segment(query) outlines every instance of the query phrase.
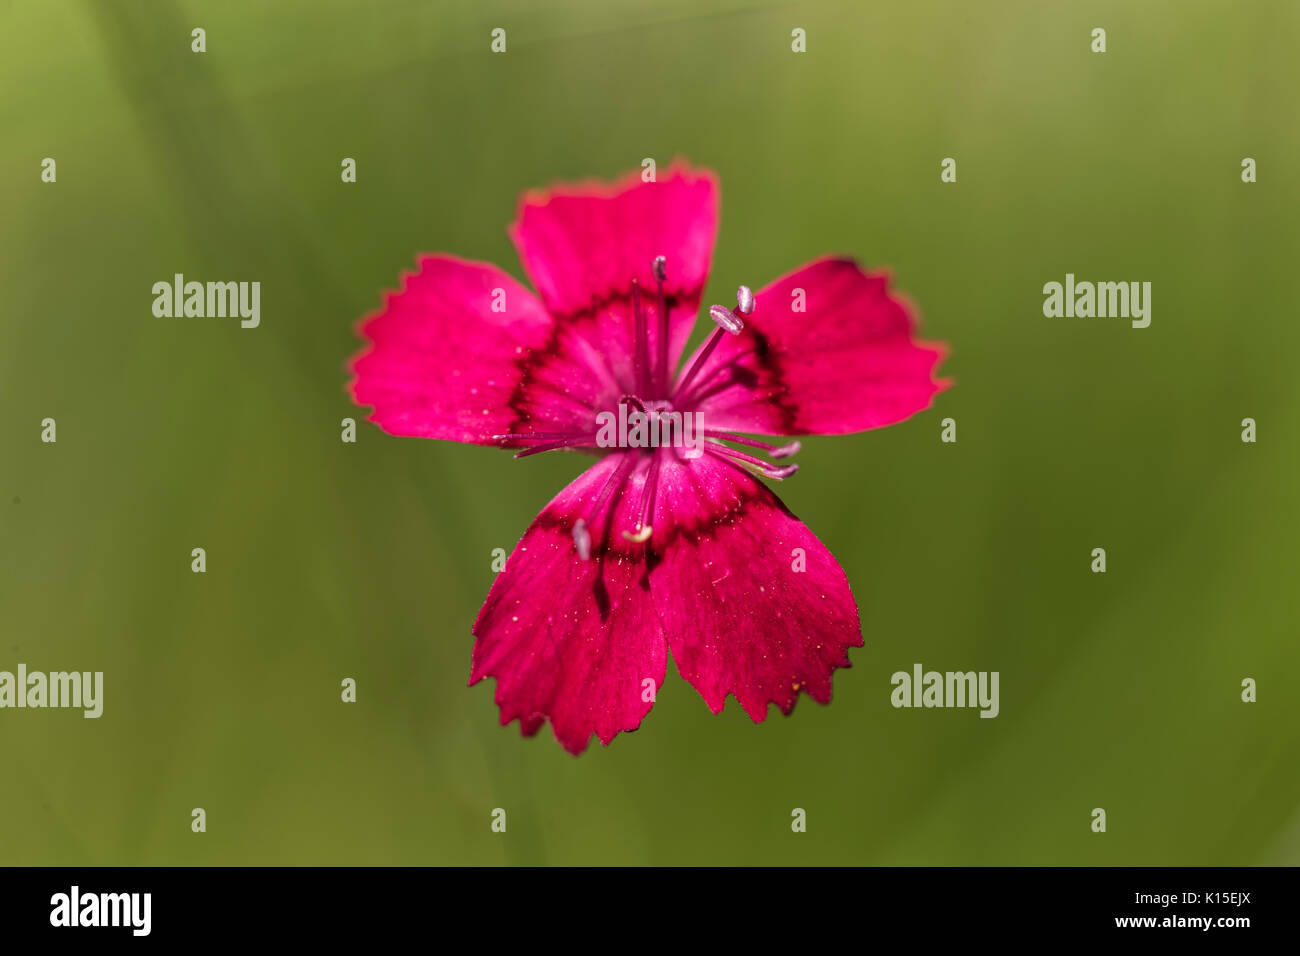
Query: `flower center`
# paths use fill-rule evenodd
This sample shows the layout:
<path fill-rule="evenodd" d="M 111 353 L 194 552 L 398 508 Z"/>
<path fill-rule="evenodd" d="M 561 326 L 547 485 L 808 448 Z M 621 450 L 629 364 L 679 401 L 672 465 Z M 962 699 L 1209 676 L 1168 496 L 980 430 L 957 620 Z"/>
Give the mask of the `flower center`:
<path fill-rule="evenodd" d="M 717 325 L 684 373 L 673 384 L 669 370 L 670 328 L 664 285 L 668 273 L 665 256 L 657 256 L 651 264 L 656 283 L 657 355 L 650 356 L 649 316 L 643 305 L 639 283 L 632 281 L 634 394 L 620 396 L 615 409 L 594 410 L 593 430 L 556 432 L 534 431 L 493 436 L 504 447 L 523 448 L 515 454 L 520 458 L 556 449 L 612 450 L 623 456 L 583 519 L 578 517 L 571 529 L 576 552 L 583 561 L 591 557 L 593 545 L 590 526 L 616 493 L 620 494 L 635 467 L 649 457 L 635 528 L 621 532 L 626 541 L 647 543 L 652 534 L 658 481 L 665 453 L 688 461 L 707 453 L 763 477 L 781 481 L 797 472 L 798 464 L 779 465 L 723 444 L 729 442 L 765 451 L 772 460 L 786 459 L 801 450 L 799 441 L 778 446 L 706 426 L 703 411 L 695 407 L 702 398 L 700 374 L 725 335 L 739 335 L 755 307 L 755 296 L 747 286 L 739 286 L 735 310 L 718 304 L 709 307 L 709 317 Z"/>

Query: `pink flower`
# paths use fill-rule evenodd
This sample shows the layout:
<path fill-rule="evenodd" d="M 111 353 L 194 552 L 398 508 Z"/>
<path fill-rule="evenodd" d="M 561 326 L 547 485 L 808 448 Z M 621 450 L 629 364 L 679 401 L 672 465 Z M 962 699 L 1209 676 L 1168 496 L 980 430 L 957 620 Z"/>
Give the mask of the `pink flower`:
<path fill-rule="evenodd" d="M 794 474 L 798 441 L 779 447 L 741 435 L 841 434 L 890 425 L 926 408 L 946 383 L 932 378 L 944 349 L 915 341 L 913 311 L 889 289 L 887 275 L 864 273 L 851 259 L 817 259 L 753 294 L 741 287 L 736 308 L 711 307 L 718 329 L 675 371 L 699 309 L 718 223 L 718 187 L 714 175 L 677 165 L 656 183 L 642 183 L 636 173 L 613 185 L 563 187 L 524 197 L 511 233 L 537 296 L 497 267 L 436 254 L 420 258 L 418 271 L 360 329 L 371 344 L 352 361 L 354 399 L 375 409 L 369 419 L 391 434 L 523 449 L 517 457 L 560 448 L 594 452 L 597 461 L 550 502 L 525 533 L 488 594 L 476 623 L 470 684 L 495 676 L 502 725 L 516 719 L 530 736 L 549 718 L 560 744 L 575 754 L 640 725 L 665 677 L 667 654 L 716 714 L 731 693 L 754 721 L 763 721 L 772 702 L 788 715 L 802 691 L 823 704 L 831 699 L 833 669 L 850 665 L 846 649 L 863 645 L 856 603 L 837 560 L 756 476 L 780 480 Z M 611 447 L 599 439 L 600 414 L 630 411 L 668 428 L 673 412 L 692 413 L 703 453 L 694 457 L 684 441 L 652 447 Z"/>

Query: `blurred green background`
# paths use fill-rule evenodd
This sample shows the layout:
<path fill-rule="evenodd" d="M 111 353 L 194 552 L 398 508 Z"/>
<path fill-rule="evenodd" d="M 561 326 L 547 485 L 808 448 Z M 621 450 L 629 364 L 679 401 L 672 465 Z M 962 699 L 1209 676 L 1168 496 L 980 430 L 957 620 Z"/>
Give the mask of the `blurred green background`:
<path fill-rule="evenodd" d="M 1297 702 L 1297 375 L 1300 5 L 1278 2 L 900 3 L 560 2 L 21 2 L 0 6 L 0 269 L 0 668 L 104 670 L 105 713 L 97 722 L 72 711 L 0 711 L 0 862 L 33 864 L 510 863 L 1244 864 L 1300 862 L 1300 706 Z M 537 512 L 586 462 L 557 454 L 517 462 L 501 451 L 386 436 L 363 422 L 355 446 L 339 442 L 340 418 L 361 415 L 343 392 L 355 324 L 423 251 L 447 251 L 521 271 L 505 231 L 522 189 L 631 169 L 682 156 L 720 173 L 723 215 L 708 303 L 830 251 L 889 268 L 923 313 L 925 335 L 950 342 L 953 388 L 928 412 L 886 431 L 806 441 L 801 473 L 779 492 L 842 561 L 860 603 L 866 644 L 835 680 L 835 702 L 752 724 L 734 701 L 716 718 L 673 668 L 643 729 L 573 759 L 544 731 L 531 741 L 498 726 L 491 681 L 467 690 L 473 620 L 492 579 L 491 549 L 511 547 Z M 889 674 L 914 664 L 1001 672 L 1001 714 L 891 708 Z M 1083 279 L 1152 281 L 1152 324 L 1044 318 L 1041 286 L 1069 272 Z M 262 323 L 153 317 L 151 285 L 174 275 L 262 282 Z M 507 28 L 508 53 L 489 53 L 491 28 Z M 1109 573 L 1090 573 L 1091 548 L 1107 548 Z M 941 158 L 957 158 L 958 183 L 940 184 Z M 357 159 L 358 183 L 340 183 L 341 158 Z M 342 678 L 358 680 L 358 703 L 339 702 Z M 191 548 L 207 549 L 207 574 L 190 573 Z M 945 416 L 958 421 L 957 445 L 938 441 Z M 42 418 L 57 419 L 58 444 L 41 444 Z M 1089 52 L 1094 26 L 1109 31 L 1105 55 Z M 1108 833 L 1091 833 L 1091 808 L 1107 809 Z M 1258 703 L 1240 702 L 1242 678 L 1258 680 Z M 1258 420 L 1258 444 L 1239 440 L 1245 416 Z M 1258 160 L 1258 184 L 1240 182 L 1245 156 Z M 793 807 L 807 809 L 808 833 L 790 832 Z M 208 832 L 191 833 L 191 808 L 206 808 Z M 792 28 L 807 30 L 807 54 L 790 52 Z M 39 181 L 45 156 L 57 159 L 57 184 Z M 190 52 L 190 29 L 202 26 L 208 53 Z M 495 807 L 507 809 L 508 833 L 490 832 Z"/>

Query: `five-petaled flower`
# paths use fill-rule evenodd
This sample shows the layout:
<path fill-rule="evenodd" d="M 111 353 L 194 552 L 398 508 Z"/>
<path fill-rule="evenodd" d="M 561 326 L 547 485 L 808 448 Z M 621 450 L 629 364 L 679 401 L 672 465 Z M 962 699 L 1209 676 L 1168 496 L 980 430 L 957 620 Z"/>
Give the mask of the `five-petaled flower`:
<path fill-rule="evenodd" d="M 758 478 L 786 479 L 798 466 L 778 463 L 798 451 L 798 441 L 777 447 L 747 435 L 843 434 L 893 424 L 925 408 L 947 383 L 933 378 L 944 348 L 916 341 L 911 308 L 888 288 L 887 275 L 865 273 L 848 258 L 821 258 L 753 293 L 741 286 L 736 308 L 710 307 L 717 329 L 677 370 L 706 282 L 719 218 L 716 177 L 678 164 L 657 182 L 643 184 L 635 174 L 616 184 L 564 187 L 524 196 L 511 234 L 537 295 L 493 265 L 429 255 L 360 330 L 371 344 L 352 361 L 354 397 L 388 433 L 520 449 L 519 457 L 558 448 L 598 455 L 596 462 L 554 498 L 529 527 L 492 587 L 476 621 L 470 684 L 495 676 L 502 725 L 519 718 L 524 735 L 533 735 L 548 718 L 560 743 L 573 754 L 639 726 L 664 679 L 668 654 L 716 714 L 731 693 L 754 721 L 763 721 L 772 702 L 788 715 L 801 692 L 829 702 L 834 668 L 849 666 L 847 648 L 863 645 L 857 608 L 844 572 L 828 550 Z M 688 458 L 679 447 L 599 447 L 596 418 L 622 405 L 646 412 L 693 412 L 704 429 L 703 454 Z"/>

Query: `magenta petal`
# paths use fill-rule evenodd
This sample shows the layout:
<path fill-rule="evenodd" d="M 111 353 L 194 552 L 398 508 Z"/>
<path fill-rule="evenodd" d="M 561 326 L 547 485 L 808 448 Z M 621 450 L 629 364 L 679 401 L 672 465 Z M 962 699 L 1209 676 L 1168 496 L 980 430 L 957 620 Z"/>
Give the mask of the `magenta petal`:
<path fill-rule="evenodd" d="M 753 721 L 763 721 L 772 702 L 789 714 L 802 690 L 823 704 L 831 699 L 833 669 L 850 666 L 846 649 L 863 645 L 857 608 L 843 570 L 825 546 L 762 484 L 746 472 L 709 455 L 686 464 L 666 458 L 660 478 L 657 514 L 673 514 L 674 522 L 654 531 L 651 588 L 679 672 L 699 691 L 713 712 L 722 711 L 727 694 L 733 694 Z"/>
<path fill-rule="evenodd" d="M 551 339 L 523 363 L 523 385 L 513 403 L 520 420 L 510 431 L 523 431 L 523 423 L 545 421 L 559 423 L 568 430 L 595 432 L 597 411 L 616 408 L 621 396 L 638 394 L 633 356 L 635 323 L 630 303 L 615 299 L 598 309 L 569 316 L 559 322 Z M 648 324 L 657 328 L 657 306 L 643 302 L 649 317 Z M 669 311 L 675 322 L 679 311 L 670 307 Z M 678 352 L 684 346 L 685 334 L 677 344 Z"/>
<path fill-rule="evenodd" d="M 944 354 L 943 346 L 916 341 L 914 309 L 889 288 L 886 274 L 865 274 L 852 259 L 820 259 L 778 280 L 757 293 L 754 310 L 740 335 L 725 337 L 690 387 L 710 428 L 775 435 L 848 433 L 894 424 L 928 407 L 947 382 L 934 380 L 933 372 Z"/>
<path fill-rule="evenodd" d="M 489 676 L 497 678 L 496 698 L 502 725 L 519 718 L 523 734 L 533 735 L 548 718 L 559 742 L 574 755 L 584 751 L 593 733 L 606 745 L 617 733 L 638 728 L 665 677 L 667 646 L 650 598 L 640 547 L 625 540 L 620 530 L 635 527 L 635 509 L 644 479 L 644 468 L 612 489 L 598 515 L 591 513 L 604 488 L 628 459 L 617 453 L 600 460 L 561 492 L 533 522 L 495 581 L 476 622 L 471 685 Z M 593 541 L 590 559 L 583 561 L 576 552 L 572 526 L 583 518 Z"/>
<path fill-rule="evenodd" d="M 370 419 L 391 434 L 490 444 L 494 435 L 531 426 L 535 430 L 568 422 L 521 422 L 521 414 L 513 407 L 523 379 L 525 360 L 548 343 L 554 322 L 534 294 L 497 267 L 441 255 L 421 257 L 418 272 L 406 275 L 402 291 L 387 294 L 384 309 L 361 323 L 360 332 L 372 344 L 352 360 L 352 393 L 358 404 L 375 406 Z M 591 415 L 582 415 L 584 428 Z"/>
<path fill-rule="evenodd" d="M 661 172 L 657 182 L 643 183 L 639 173 L 632 173 L 615 183 L 563 186 L 524 195 L 511 232 L 525 269 L 549 309 L 558 316 L 568 317 L 601 311 L 612 304 L 630 314 L 628 303 L 635 278 L 647 304 L 652 305 L 657 284 L 651 266 L 658 255 L 666 258 L 665 291 L 669 299 L 670 329 L 669 367 L 674 369 L 697 315 L 700 296 L 707 279 L 718 222 L 718 186 L 713 174 L 676 165 Z M 649 323 L 650 356 L 658 355 L 658 322 Z M 630 334 L 609 343 L 607 347 L 629 353 Z"/>

